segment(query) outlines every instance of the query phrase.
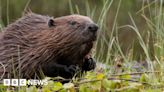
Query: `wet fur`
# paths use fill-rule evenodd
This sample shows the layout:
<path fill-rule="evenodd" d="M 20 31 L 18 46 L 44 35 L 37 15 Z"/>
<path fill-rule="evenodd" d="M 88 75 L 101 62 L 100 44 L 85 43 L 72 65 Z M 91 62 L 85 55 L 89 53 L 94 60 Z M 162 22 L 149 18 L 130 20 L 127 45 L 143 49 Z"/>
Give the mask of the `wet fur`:
<path fill-rule="evenodd" d="M 67 18 L 63 17 L 54 19 L 52 17 L 39 15 L 38 14 L 30 13 L 17 20 L 17 21 L 7 26 L 3 31 L 0 36 L 0 62 L 4 63 L 6 69 L 5 78 L 10 77 L 12 78 L 15 77 L 17 78 L 19 74 L 18 75 L 19 71 L 21 75 L 18 77 L 25 78 L 43 78 L 42 76 L 43 74 L 47 76 L 53 77 L 60 76 L 67 78 L 71 78 L 74 74 L 73 74 L 76 70 L 76 66 L 80 67 L 83 69 L 83 70 L 87 69 L 82 67 L 84 67 L 84 62 L 92 65 L 92 68 L 90 69 L 89 70 L 93 69 L 95 66 L 94 67 L 95 62 L 93 61 L 90 62 L 88 58 L 87 60 L 85 57 L 90 51 L 93 45 L 93 41 L 86 40 L 87 38 L 88 37 L 84 38 L 79 35 L 81 35 L 80 31 L 83 30 L 83 26 L 80 26 L 85 24 L 79 24 L 79 26 L 74 28 L 69 25 L 69 23 L 65 23 L 65 21 L 69 22 L 68 18 L 73 18 L 71 17 Z M 53 19 L 55 23 L 51 26 L 53 27 L 48 26 L 48 20 Z M 86 42 L 84 41 L 90 41 L 86 44 L 83 44 Z M 78 21 L 84 21 L 79 18 Z M 15 73 L 17 75 L 14 75 L 14 71 Z"/>

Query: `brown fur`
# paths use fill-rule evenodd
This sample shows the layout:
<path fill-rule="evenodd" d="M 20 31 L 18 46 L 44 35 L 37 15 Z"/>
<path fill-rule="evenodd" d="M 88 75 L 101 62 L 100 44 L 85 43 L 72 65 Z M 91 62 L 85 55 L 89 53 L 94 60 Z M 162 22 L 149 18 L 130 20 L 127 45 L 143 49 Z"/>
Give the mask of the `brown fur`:
<path fill-rule="evenodd" d="M 17 20 L 17 21 L 9 25 L 5 28 L 1 34 L 0 39 L 0 62 L 1 62 L 5 65 L 6 71 L 4 78 L 5 77 L 9 76 L 11 77 L 15 76 L 14 75 L 13 69 L 17 75 L 19 70 L 21 77 L 29 78 L 32 78 L 41 71 L 42 70 L 40 70 L 42 66 L 49 62 L 57 62 L 58 59 L 64 58 L 68 61 L 75 65 L 79 65 L 80 67 L 83 62 L 83 58 L 88 54 L 91 49 L 93 44 L 93 40 L 91 39 L 91 35 L 92 34 L 88 35 L 90 33 L 85 32 L 81 33 L 84 29 L 83 27 L 87 24 L 85 23 L 90 23 L 93 21 L 89 18 L 84 16 L 77 15 L 73 15 L 61 17 L 53 19 L 52 17 L 39 15 L 32 13 L 30 13 Z M 75 20 L 79 22 L 78 27 L 72 27 L 68 24 L 73 20 Z M 54 21 L 54 27 L 48 27 L 47 22 L 51 19 L 55 20 Z M 64 61 L 63 63 L 68 63 Z"/>

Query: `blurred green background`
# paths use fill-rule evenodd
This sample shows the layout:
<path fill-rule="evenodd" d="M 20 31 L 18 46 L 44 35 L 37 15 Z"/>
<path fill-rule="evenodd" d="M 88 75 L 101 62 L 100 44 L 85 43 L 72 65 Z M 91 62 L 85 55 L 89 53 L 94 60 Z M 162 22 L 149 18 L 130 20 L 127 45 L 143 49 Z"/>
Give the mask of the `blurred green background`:
<path fill-rule="evenodd" d="M 5 27 L 6 25 L 11 23 L 22 16 L 25 11 L 29 11 L 30 10 L 35 13 L 52 16 L 55 18 L 56 17 L 67 15 L 74 13 L 78 13 L 84 15 L 90 16 L 95 22 L 98 22 L 99 16 L 100 16 L 102 11 L 105 4 L 111 5 L 109 9 L 106 9 L 107 12 L 105 16 L 105 22 L 103 22 L 105 26 L 105 27 L 101 25 L 102 27 L 100 28 L 101 32 L 100 33 L 99 41 L 96 50 L 96 52 L 97 58 L 99 53 L 103 54 L 100 56 L 101 60 L 102 60 L 108 56 L 107 51 L 106 51 L 109 47 L 109 46 L 111 39 L 111 35 L 112 29 L 117 30 L 112 36 L 114 37 L 118 37 L 119 43 L 119 45 L 122 51 L 125 55 L 129 54 L 132 49 L 133 51 L 132 56 L 133 59 L 140 60 L 144 59 L 145 55 L 143 52 L 143 50 L 140 45 L 138 39 L 137 41 L 137 36 L 135 32 L 130 28 L 124 27 L 126 28 L 118 28 L 125 25 L 130 25 L 133 23 L 131 22 L 129 14 L 133 17 L 135 22 L 138 27 L 141 34 L 144 38 L 145 42 L 147 40 L 147 36 L 145 30 L 147 30 L 147 27 L 146 22 L 143 16 L 141 15 L 143 14 L 148 17 L 154 16 L 153 15 L 154 7 L 153 3 L 148 0 L 98 0 L 0 0 L 0 22 L 2 27 Z M 148 44 L 150 44 L 149 49 L 152 49 L 149 51 L 150 55 L 153 54 L 153 47 L 151 48 L 151 46 L 153 43 L 152 37 L 149 37 L 150 40 Z M 118 7 L 119 7 L 119 9 L 116 22 L 115 21 L 116 16 Z M 113 49 L 111 52 L 113 54 L 118 51 Z M 117 28 L 113 27 L 115 22 L 117 26 Z M 105 38 L 104 42 L 101 42 L 100 39 L 102 39 Z M 146 7 L 150 5 L 153 7 Z M 119 5 L 119 1 L 120 3 L 120 8 Z M 109 3 L 105 3 L 108 2 L 109 1 Z M 113 56 L 112 54 L 111 57 Z"/>

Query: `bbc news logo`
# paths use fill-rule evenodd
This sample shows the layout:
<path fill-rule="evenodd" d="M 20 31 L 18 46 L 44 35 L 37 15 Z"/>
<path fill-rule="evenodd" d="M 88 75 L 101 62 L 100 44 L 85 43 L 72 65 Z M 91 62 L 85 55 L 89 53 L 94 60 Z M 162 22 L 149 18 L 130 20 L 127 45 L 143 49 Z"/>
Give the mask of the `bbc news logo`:
<path fill-rule="evenodd" d="M 48 83 L 48 81 L 46 80 L 38 80 L 32 79 L 28 80 L 24 79 L 3 79 L 3 85 L 6 86 L 20 86 L 33 85 L 47 85 Z"/>

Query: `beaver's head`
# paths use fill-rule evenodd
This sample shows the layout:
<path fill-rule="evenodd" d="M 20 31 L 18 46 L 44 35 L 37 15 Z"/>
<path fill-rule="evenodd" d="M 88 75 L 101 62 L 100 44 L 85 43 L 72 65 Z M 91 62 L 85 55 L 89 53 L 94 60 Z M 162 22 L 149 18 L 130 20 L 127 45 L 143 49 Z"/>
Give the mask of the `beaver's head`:
<path fill-rule="evenodd" d="M 50 28 L 55 29 L 55 31 L 59 31 L 63 33 L 60 35 L 65 37 L 63 38 L 68 38 L 66 37 L 70 38 L 66 40 L 70 40 L 72 37 L 75 42 L 77 41 L 77 43 L 80 42 L 84 44 L 90 42 L 94 41 L 96 40 L 98 27 L 89 17 L 80 15 L 68 15 L 70 16 L 58 17 L 60 18 L 50 19 L 48 22 L 48 24 Z"/>
<path fill-rule="evenodd" d="M 68 15 L 70 16 L 65 16 L 57 18 L 51 18 L 47 21 L 48 27 L 47 25 L 48 29 L 49 30 L 45 29 L 48 31 L 43 31 L 44 36 L 40 38 L 47 38 L 41 42 L 45 42 L 46 40 L 46 44 L 51 45 L 46 47 L 51 47 L 51 50 L 54 50 L 55 55 L 59 55 L 64 57 L 67 58 L 67 57 L 72 58 L 79 58 L 84 57 L 89 53 L 93 46 L 93 42 L 95 41 L 97 36 L 98 26 L 88 17 L 80 15 Z"/>

